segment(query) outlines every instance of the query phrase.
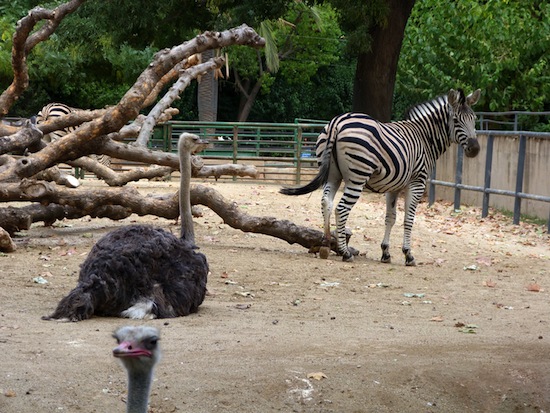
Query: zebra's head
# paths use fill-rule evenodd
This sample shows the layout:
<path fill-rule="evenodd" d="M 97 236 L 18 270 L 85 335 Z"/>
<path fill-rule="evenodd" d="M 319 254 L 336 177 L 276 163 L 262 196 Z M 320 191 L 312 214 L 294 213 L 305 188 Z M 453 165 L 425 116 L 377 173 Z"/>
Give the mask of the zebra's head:
<path fill-rule="evenodd" d="M 480 146 L 476 136 L 475 125 L 476 116 L 474 112 L 471 108 L 479 99 L 481 90 L 479 89 L 465 97 L 463 90 L 455 90 L 451 89 L 447 96 L 450 109 L 450 137 L 453 142 L 458 143 L 462 146 L 467 157 L 476 157 L 480 150 Z"/>

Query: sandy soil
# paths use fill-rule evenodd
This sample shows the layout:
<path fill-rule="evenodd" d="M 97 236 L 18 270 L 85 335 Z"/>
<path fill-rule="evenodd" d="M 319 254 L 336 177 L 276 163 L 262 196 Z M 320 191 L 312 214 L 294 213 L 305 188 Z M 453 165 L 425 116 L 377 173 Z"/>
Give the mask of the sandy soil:
<path fill-rule="evenodd" d="M 363 253 L 352 263 L 344 263 L 335 254 L 323 261 L 301 248 L 267 236 L 243 233 L 227 226 L 207 208 L 196 222 L 197 241 L 210 262 L 209 295 L 195 316 L 145 322 L 161 329 L 163 358 L 157 369 L 150 402 L 152 412 L 550 412 L 550 240 L 543 227 L 528 225 L 514 226 L 504 216 L 481 220 L 479 209 L 467 208 L 456 214 L 448 204 L 421 205 L 413 234 L 413 250 L 419 266 L 406 268 L 400 249 L 403 225 L 396 225 L 392 239 L 393 264 L 379 264 L 384 210 L 382 197 L 366 194 L 351 213 L 349 224 L 354 233 L 350 244 Z M 38 225 L 16 239 L 19 251 L 0 257 L 0 412 L 125 412 L 126 377 L 123 369 L 110 354 L 115 343 L 110 334 L 117 326 L 134 323 L 118 318 L 96 318 L 78 323 L 41 322 L 40 316 L 51 313 L 60 298 L 75 286 L 79 266 L 95 241 L 110 229 L 133 222 L 149 222 L 177 233 L 176 223 L 153 217 L 133 217 L 122 222 L 84 219 L 60 223 L 49 229 Z M 274 185 L 207 183 L 254 215 L 287 218 L 297 223 L 321 228 L 320 191 L 309 197 L 284 197 Z M 177 183 L 137 184 L 145 192 L 173 191 Z M 32 281 L 41 276 L 47 284 Z"/>

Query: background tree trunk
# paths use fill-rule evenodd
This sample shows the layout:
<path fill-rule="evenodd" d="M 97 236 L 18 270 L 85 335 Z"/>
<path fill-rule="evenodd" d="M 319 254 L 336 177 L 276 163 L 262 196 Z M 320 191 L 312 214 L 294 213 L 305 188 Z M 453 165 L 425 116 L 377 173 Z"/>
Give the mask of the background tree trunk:
<path fill-rule="evenodd" d="M 217 119 L 218 97 L 218 80 L 215 75 L 215 71 L 213 69 L 201 77 L 198 86 L 197 96 L 198 102 L 198 115 L 200 121 L 211 122 L 215 122 Z M 205 62 L 213 58 L 215 54 L 215 50 L 207 50 L 202 53 L 202 61 Z"/>
<path fill-rule="evenodd" d="M 386 122 L 391 120 L 392 102 L 399 56 L 403 39 L 405 28 L 415 2 L 415 0 L 388 0 L 388 6 L 389 12 L 386 26 L 377 25 L 371 30 L 372 44 L 370 52 L 361 54 L 358 56 L 354 82 L 353 111 L 366 113 L 381 121 Z"/>

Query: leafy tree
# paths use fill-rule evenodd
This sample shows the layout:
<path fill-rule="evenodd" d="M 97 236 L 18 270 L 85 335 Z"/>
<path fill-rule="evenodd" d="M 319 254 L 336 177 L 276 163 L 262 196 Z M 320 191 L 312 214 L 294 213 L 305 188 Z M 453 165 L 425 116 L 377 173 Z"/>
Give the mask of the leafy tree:
<path fill-rule="evenodd" d="M 348 41 L 348 50 L 357 60 L 354 82 L 353 105 L 353 110 L 370 114 L 376 118 L 385 121 L 390 120 L 393 94 L 399 56 L 405 28 L 408 18 L 416 0 L 370 0 L 358 3 L 350 0 L 329 0 L 339 10 L 341 17 L 341 27 L 346 33 Z"/>
<path fill-rule="evenodd" d="M 342 55 L 342 44 L 340 40 L 342 33 L 336 21 L 336 13 L 334 9 L 327 5 L 311 7 L 302 1 L 292 2 L 291 7 L 281 19 L 263 21 L 260 25 L 260 34 L 266 38 L 268 45 L 264 51 L 253 51 L 240 48 L 231 50 L 229 56 L 232 69 L 232 79 L 225 81 L 232 84 L 241 94 L 238 119 L 242 121 L 246 120 L 259 93 L 266 94 L 271 93 L 272 86 L 293 85 L 297 86 L 310 82 L 312 78 L 322 68 L 338 62 Z"/>
<path fill-rule="evenodd" d="M 495 111 L 522 110 L 541 111 L 550 109 L 550 3 L 536 0 L 466 0 L 458 2 L 440 2 L 436 0 L 418 0 L 409 20 L 399 64 L 395 111 L 399 115 L 409 105 L 445 92 L 452 87 L 461 87 L 468 90 L 483 89 L 482 98 L 476 109 Z"/>

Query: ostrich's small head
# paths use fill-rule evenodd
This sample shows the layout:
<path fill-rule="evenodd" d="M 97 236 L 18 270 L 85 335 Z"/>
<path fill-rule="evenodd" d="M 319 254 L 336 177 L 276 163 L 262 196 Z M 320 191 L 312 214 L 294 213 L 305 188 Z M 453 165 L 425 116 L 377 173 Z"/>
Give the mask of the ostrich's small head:
<path fill-rule="evenodd" d="M 120 328 L 113 333 L 113 336 L 117 341 L 118 346 L 113 349 L 113 356 L 120 359 L 124 366 L 129 370 L 151 370 L 160 359 L 161 352 L 158 343 L 160 336 L 158 329 L 148 326 L 125 326 Z"/>
<path fill-rule="evenodd" d="M 194 134 L 184 132 L 180 135 L 178 143 L 178 150 L 181 152 L 185 151 L 194 154 L 202 151 L 208 147 L 210 143 L 206 140 L 201 138 Z"/>

